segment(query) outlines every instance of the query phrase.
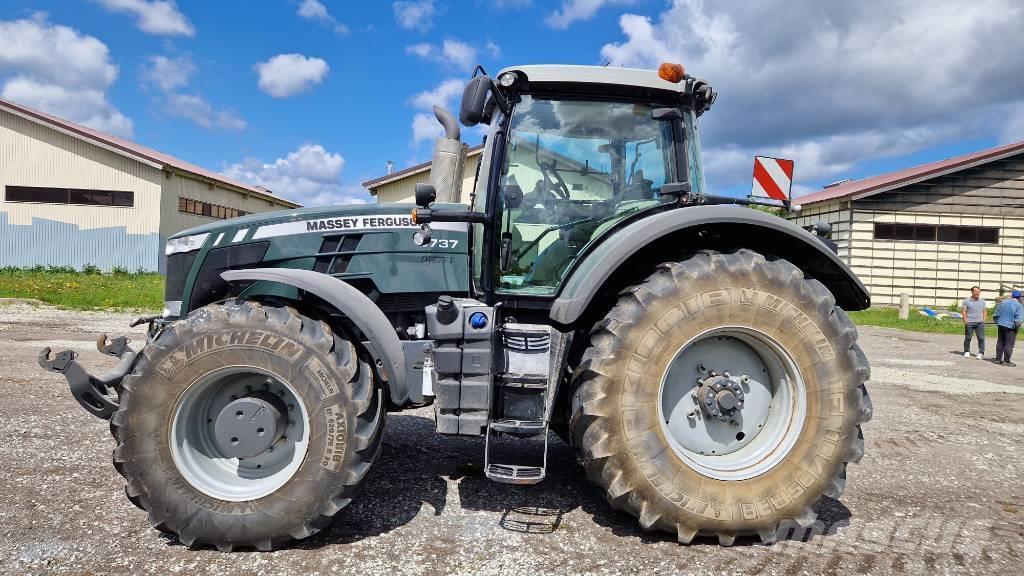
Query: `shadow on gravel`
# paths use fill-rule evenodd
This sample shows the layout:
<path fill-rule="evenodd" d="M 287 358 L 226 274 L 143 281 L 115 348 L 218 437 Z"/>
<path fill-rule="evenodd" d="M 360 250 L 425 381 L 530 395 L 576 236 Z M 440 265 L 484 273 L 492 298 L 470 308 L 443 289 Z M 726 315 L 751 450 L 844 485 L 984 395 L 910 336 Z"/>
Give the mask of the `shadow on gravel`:
<path fill-rule="evenodd" d="M 480 438 L 445 437 L 436 434 L 433 419 L 409 414 L 389 414 L 382 452 L 374 469 L 365 480 L 361 493 L 338 514 L 333 524 L 318 534 L 293 544 L 290 548 L 307 549 L 350 543 L 389 532 L 410 522 L 421 513 L 439 516 L 448 504 L 448 478 L 459 484 L 452 494 L 460 500 L 454 504 L 466 510 L 495 512 L 495 524 L 506 530 L 534 534 L 556 533 L 561 527 L 563 515 L 580 507 L 594 522 L 609 529 L 615 536 L 634 537 L 645 543 L 674 542 L 675 536 L 660 532 L 644 533 L 634 517 L 611 508 L 597 488 L 587 482 L 570 448 L 552 433 L 549 445 L 547 478 L 539 484 L 524 486 L 497 483 L 487 479 L 483 473 L 484 441 Z M 815 507 L 819 518 L 814 531 L 797 529 L 778 534 L 780 539 L 804 540 L 818 534 L 833 535 L 838 527 L 847 526 L 851 512 L 837 500 L 825 498 Z M 736 539 L 736 545 L 760 544 L 759 538 Z M 718 544 L 716 539 L 698 538 L 693 545 Z M 536 441 L 525 449 L 540 452 L 543 444 Z M 177 542 L 176 538 L 169 537 L 168 542 Z"/>

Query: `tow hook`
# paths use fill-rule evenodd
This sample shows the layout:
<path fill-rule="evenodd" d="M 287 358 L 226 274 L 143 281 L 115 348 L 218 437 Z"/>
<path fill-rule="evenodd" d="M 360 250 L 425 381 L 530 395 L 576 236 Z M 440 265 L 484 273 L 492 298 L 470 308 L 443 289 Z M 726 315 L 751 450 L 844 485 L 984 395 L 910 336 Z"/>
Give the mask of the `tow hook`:
<path fill-rule="evenodd" d="M 125 375 L 132 369 L 137 353 L 128 345 L 129 341 L 124 335 L 109 340 L 105 334 L 97 338 L 96 347 L 101 353 L 121 359 L 111 372 L 101 376 L 93 376 L 76 361 L 77 353 L 71 350 L 65 350 L 56 354 L 51 357 L 51 348 L 47 347 L 40 351 L 38 358 L 39 365 L 46 370 L 63 374 L 68 381 L 72 394 L 82 407 L 95 416 L 108 420 L 118 408 L 116 391 Z"/>

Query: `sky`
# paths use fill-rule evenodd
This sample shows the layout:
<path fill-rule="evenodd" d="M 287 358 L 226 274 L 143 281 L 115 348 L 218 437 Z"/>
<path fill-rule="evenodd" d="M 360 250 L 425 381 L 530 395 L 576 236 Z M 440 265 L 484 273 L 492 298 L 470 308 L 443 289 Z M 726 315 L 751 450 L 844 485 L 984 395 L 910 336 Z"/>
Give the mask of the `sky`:
<path fill-rule="evenodd" d="M 754 154 L 795 159 L 794 196 L 844 178 L 860 178 L 1024 139 L 1024 3 L 1017 0 L 861 0 L 852 3 L 803 0 L 702 1 L 698 0 L 416 0 L 359 2 L 335 0 L 0 0 L 0 96 L 137 142 L 272 191 L 306 205 L 370 202 L 361 182 L 384 174 L 389 159 L 399 168 L 427 160 L 440 129 L 429 110 L 435 102 L 456 110 L 463 86 L 477 63 L 492 73 L 507 65 L 554 63 L 656 68 L 661 61 L 681 62 L 689 73 L 708 79 L 720 96 L 700 124 L 706 175 L 710 191 L 741 196 L 749 192 Z M 465 132 L 470 144 L 479 143 L 480 132 Z"/>

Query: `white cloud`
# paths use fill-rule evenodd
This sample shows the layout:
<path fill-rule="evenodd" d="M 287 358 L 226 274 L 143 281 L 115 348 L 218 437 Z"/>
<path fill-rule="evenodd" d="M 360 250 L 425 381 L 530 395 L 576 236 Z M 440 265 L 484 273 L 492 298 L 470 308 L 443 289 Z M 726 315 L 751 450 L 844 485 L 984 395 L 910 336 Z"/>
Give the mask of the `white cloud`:
<path fill-rule="evenodd" d="M 799 183 L 845 176 L 859 162 L 874 158 L 902 155 L 957 139 L 998 134 L 1006 120 L 1024 101 L 1024 6 L 1012 0 L 980 0 L 967 4 L 954 0 L 939 0 L 925 4 L 911 0 L 866 0 L 856 3 L 822 3 L 815 0 L 734 4 L 696 0 L 676 0 L 655 19 L 626 13 L 619 21 L 625 40 L 604 45 L 600 55 L 613 66 L 655 68 L 662 61 L 682 62 L 690 74 L 705 76 L 721 95 L 715 107 L 701 121 L 709 179 L 720 188 L 749 181 L 753 153 L 796 157 L 795 177 Z M 745 161 L 726 174 L 727 159 L 741 155 Z M 780 10 L 802 17 L 778 19 Z"/>
<path fill-rule="evenodd" d="M 1000 140 L 1005 143 L 1010 143 L 1024 141 L 1024 103 L 1018 103 L 1008 108 L 1000 135 Z"/>
<path fill-rule="evenodd" d="M 70 27 L 48 23 L 45 14 L 37 13 L 32 18 L 13 21 L 0 21 L 0 36 L 3 40 L 3 48 L 0 52 L 0 72 L 13 71 L 28 75 L 39 80 L 74 87 L 106 87 L 113 83 L 118 74 L 118 67 L 112 63 L 108 47 L 95 37 L 85 35 Z"/>
<path fill-rule="evenodd" d="M 574 22 L 590 20 L 603 6 L 630 4 L 633 0 L 563 0 L 560 8 L 548 15 L 545 19 L 545 24 L 555 29 L 568 29 Z"/>
<path fill-rule="evenodd" d="M 111 11 L 133 14 L 137 19 L 136 26 L 147 34 L 170 36 L 184 36 L 191 37 L 195 35 L 195 29 L 186 17 L 179 10 L 174 0 L 96 0 Z"/>
<path fill-rule="evenodd" d="M 437 121 L 432 112 L 432 106 L 437 105 L 450 109 L 456 97 L 461 96 L 465 83 L 457 79 L 447 79 L 433 89 L 416 94 L 410 100 L 410 104 L 419 111 L 414 115 L 412 123 L 412 145 L 416 148 L 422 141 L 431 141 L 444 135 L 443 129 Z"/>
<path fill-rule="evenodd" d="M 203 128 L 210 129 L 218 129 L 228 131 L 241 131 L 247 127 L 247 122 L 231 110 L 221 109 L 216 109 L 199 94 L 169 94 L 163 99 L 164 105 L 163 110 L 169 115 L 186 119 L 191 121 Z"/>
<path fill-rule="evenodd" d="M 488 53 L 490 57 L 496 59 L 502 57 L 502 51 L 500 46 L 494 42 L 490 40 L 488 40 L 485 45 L 485 49 Z"/>
<path fill-rule="evenodd" d="M 187 93 L 180 91 L 189 85 L 191 78 L 196 72 L 196 68 L 190 56 L 169 57 L 162 55 L 153 55 L 146 59 L 148 64 L 142 68 L 140 73 L 143 85 L 153 87 L 164 94 L 152 99 L 162 112 L 170 116 L 189 120 L 201 127 L 209 130 L 242 131 L 247 127 L 247 122 L 231 109 L 217 109 L 201 95 L 197 93 Z"/>
<path fill-rule="evenodd" d="M 143 67 L 140 74 L 144 85 L 154 87 L 164 92 L 170 91 L 187 86 L 196 68 L 191 58 L 187 55 L 173 58 L 161 55 L 154 55 L 147 58 L 148 65 Z"/>
<path fill-rule="evenodd" d="M 492 0 L 491 4 L 497 8 L 502 9 L 506 8 L 517 9 L 528 7 L 532 4 L 532 0 Z"/>
<path fill-rule="evenodd" d="M 419 43 L 407 47 L 406 52 L 427 60 L 460 69 L 470 70 L 477 62 L 477 50 L 467 43 L 453 39 L 445 39 L 439 46 L 426 43 Z"/>
<path fill-rule="evenodd" d="M 317 0 L 302 0 L 299 4 L 297 13 L 301 17 L 310 20 L 316 21 L 325 26 L 332 28 L 334 32 L 340 35 L 346 35 L 349 31 L 347 26 L 338 22 L 334 16 L 330 14 L 325 5 Z"/>
<path fill-rule="evenodd" d="M 323 59 L 291 53 L 277 55 L 267 61 L 256 64 L 255 68 L 259 75 L 259 87 L 270 96 L 277 98 L 285 98 L 309 91 L 313 87 L 322 82 L 329 72 L 329 66 Z"/>
<path fill-rule="evenodd" d="M 430 29 L 433 25 L 433 18 L 437 12 L 433 0 L 411 0 L 409 1 L 397 1 L 393 3 L 393 8 L 396 20 L 399 26 L 406 29 L 424 31 Z"/>
<path fill-rule="evenodd" d="M 346 160 L 339 154 L 329 152 L 320 144 L 307 144 L 281 158 L 267 164 L 255 158 L 249 158 L 240 163 L 227 166 L 223 172 L 228 177 L 254 185 L 259 185 L 281 196 L 295 201 L 306 206 L 315 206 L 339 204 L 368 203 L 368 197 L 365 191 L 355 186 L 342 184 L 341 177 Z"/>
<path fill-rule="evenodd" d="M 111 105 L 102 91 L 85 88 L 72 88 L 51 84 L 44 84 L 23 76 L 16 76 L 5 83 L 0 91 L 0 98 L 20 103 L 84 125 L 97 130 L 126 138 L 131 137 L 133 130 L 133 122 Z"/>
<path fill-rule="evenodd" d="M 0 36 L 3 40 L 3 48 L 0 52 L 0 78 L 4 79 L 0 91 L 0 97 L 103 131 L 130 138 L 133 128 L 132 121 L 116 109 L 107 98 L 107 91 L 117 78 L 118 69 L 111 59 L 108 47 L 98 39 L 66 26 L 51 24 L 45 14 L 37 13 L 30 18 L 12 21 L 0 21 Z"/>

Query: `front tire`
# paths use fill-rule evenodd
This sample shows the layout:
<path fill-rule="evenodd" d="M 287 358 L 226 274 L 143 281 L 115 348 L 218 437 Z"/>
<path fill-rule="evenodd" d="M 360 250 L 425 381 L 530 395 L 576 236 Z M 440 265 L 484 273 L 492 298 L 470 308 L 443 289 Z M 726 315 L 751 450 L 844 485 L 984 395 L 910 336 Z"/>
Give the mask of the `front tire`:
<path fill-rule="evenodd" d="M 864 452 L 860 425 L 871 418 L 871 405 L 864 384 L 870 375 L 866 358 L 856 343 L 856 329 L 825 287 L 785 260 L 768 260 L 749 249 L 726 254 L 705 251 L 685 261 L 663 264 L 643 283 L 624 292 L 613 309 L 591 331 L 591 341 L 574 376 L 570 427 L 574 445 L 590 480 L 604 489 L 611 505 L 635 515 L 644 529 L 674 532 L 683 544 L 700 535 L 717 537 L 722 545 L 730 545 L 738 535 L 758 535 L 765 542 L 774 542 L 780 530 L 794 522 L 807 528 L 817 519 L 812 507 L 823 496 L 838 498 L 845 486 L 847 462 L 858 462 Z"/>
<path fill-rule="evenodd" d="M 320 321 L 302 315 L 292 308 L 242 300 L 203 307 L 165 329 L 154 342 L 146 346 L 131 374 L 122 383 L 119 411 L 111 418 L 111 430 L 118 443 L 113 455 L 115 466 L 125 479 L 129 500 L 148 512 L 151 525 L 162 531 L 173 533 L 187 546 L 212 545 L 226 552 L 242 546 L 267 551 L 318 532 L 350 501 L 380 451 L 384 417 L 382 398 L 369 365 L 360 360 L 353 345 Z M 247 396 L 264 400 L 251 416 L 261 435 L 277 432 L 272 443 L 268 440 L 243 457 L 231 457 L 228 442 L 245 444 L 247 438 L 223 438 L 215 428 L 224 423 L 228 403 Z M 267 420 L 267 411 L 280 416 L 275 421 Z"/>

